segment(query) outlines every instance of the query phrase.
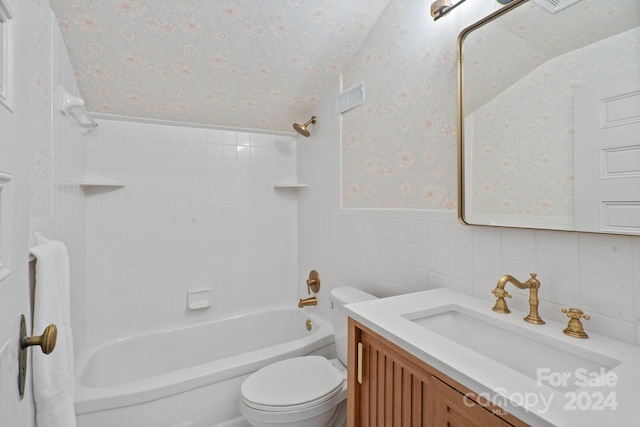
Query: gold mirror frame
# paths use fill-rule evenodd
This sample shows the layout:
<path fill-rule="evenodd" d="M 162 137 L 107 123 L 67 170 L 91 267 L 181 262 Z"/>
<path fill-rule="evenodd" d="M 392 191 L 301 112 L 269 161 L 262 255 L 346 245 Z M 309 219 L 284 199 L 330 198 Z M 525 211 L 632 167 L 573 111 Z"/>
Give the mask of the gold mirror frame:
<path fill-rule="evenodd" d="M 464 87 L 464 59 L 463 43 L 469 34 L 521 6 L 530 0 L 513 0 L 513 1 L 468 27 L 462 30 L 458 36 L 457 43 L 457 162 L 458 209 L 457 210 L 459 222 L 465 225 L 495 226 L 508 228 L 535 229 L 554 231 L 569 231 L 585 233 L 606 234 L 637 236 L 637 232 L 627 232 L 623 230 L 589 229 L 562 227 L 547 227 L 531 222 L 519 224 L 515 223 L 486 223 L 469 221 L 469 213 L 465 214 L 466 197 L 471 189 L 464 186 L 470 170 L 466 170 L 465 165 L 469 160 L 465 160 L 465 146 L 464 142 L 465 134 Z"/>
<path fill-rule="evenodd" d="M 483 26 L 528 1 L 529 0 L 514 0 L 481 20 L 462 30 L 459 35 L 457 41 L 457 140 L 457 158 L 458 200 L 458 218 L 461 223 L 465 225 L 485 225 L 483 224 L 472 224 L 467 222 L 464 218 L 464 202 L 465 198 L 464 179 L 464 168 L 465 164 L 464 157 L 463 135 L 464 131 L 463 92 L 464 87 L 463 62 L 463 42 L 470 33 L 480 27 Z"/>

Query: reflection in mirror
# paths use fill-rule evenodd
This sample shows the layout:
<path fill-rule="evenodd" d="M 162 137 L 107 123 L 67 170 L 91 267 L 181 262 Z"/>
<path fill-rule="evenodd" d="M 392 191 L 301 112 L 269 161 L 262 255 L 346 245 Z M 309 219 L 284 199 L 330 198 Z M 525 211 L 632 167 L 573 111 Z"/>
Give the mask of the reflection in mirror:
<path fill-rule="evenodd" d="M 464 30 L 459 37 L 459 164 L 460 181 L 459 217 L 465 223 L 476 224 L 640 235 L 640 2 L 633 0 L 606 2 L 599 0 L 581 0 L 554 13 L 539 4 L 547 0 L 517 0 L 482 21 Z"/>

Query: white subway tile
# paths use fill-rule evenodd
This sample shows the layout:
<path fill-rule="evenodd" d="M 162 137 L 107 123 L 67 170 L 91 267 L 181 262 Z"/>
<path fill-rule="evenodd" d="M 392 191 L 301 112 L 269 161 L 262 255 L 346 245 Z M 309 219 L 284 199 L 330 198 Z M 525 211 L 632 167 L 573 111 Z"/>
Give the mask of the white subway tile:
<path fill-rule="evenodd" d="M 174 129 L 174 133 L 176 142 L 179 144 L 182 142 L 190 142 L 191 140 L 191 128 L 184 126 L 176 126 L 172 129 Z"/>
<path fill-rule="evenodd" d="M 144 155 L 147 154 L 152 154 L 157 155 L 158 153 L 158 139 L 142 138 L 140 140 L 140 153 Z"/>
<path fill-rule="evenodd" d="M 123 121 L 121 124 L 121 132 L 120 136 L 126 138 L 131 138 L 136 139 L 140 137 L 140 124 L 135 122 L 131 122 Z"/>
<path fill-rule="evenodd" d="M 640 325 L 640 279 L 635 279 L 632 284 L 633 288 L 634 300 L 634 322 L 639 325 Z"/>
<path fill-rule="evenodd" d="M 225 159 L 235 159 L 237 155 L 237 150 L 235 145 L 223 145 L 222 156 Z"/>
<path fill-rule="evenodd" d="M 207 143 L 208 135 L 207 136 L 208 132 L 207 129 L 203 128 L 191 128 L 191 138 L 192 142 L 203 143 Z"/>
<path fill-rule="evenodd" d="M 598 273 L 582 272 L 580 276 L 581 298 L 582 307 L 576 307 L 582 309 L 586 312 L 597 313 L 606 316 L 632 322 L 634 321 L 634 312 L 633 289 L 631 279 L 620 277 L 614 277 Z"/>
<path fill-rule="evenodd" d="M 548 231 L 539 231 L 536 233 L 537 251 L 537 260 L 540 264 L 568 269 L 578 269 L 580 256 L 580 233 L 571 233 Z"/>
<path fill-rule="evenodd" d="M 449 248 L 453 249 L 457 251 L 471 254 L 473 247 L 473 229 L 469 227 L 456 223 L 449 224 Z"/>
<path fill-rule="evenodd" d="M 633 266 L 633 254 L 632 237 L 608 235 L 584 234 L 580 234 L 580 269 L 584 271 L 628 278 L 632 278 Z"/>
<path fill-rule="evenodd" d="M 123 155 L 134 154 L 140 154 L 140 138 L 135 139 L 129 138 L 121 138 L 121 151 Z"/>
<path fill-rule="evenodd" d="M 188 158 L 191 154 L 191 142 L 184 140 L 180 140 L 176 139 L 175 148 L 175 155 L 178 156 L 186 157 Z"/>
<path fill-rule="evenodd" d="M 535 231 L 511 228 L 504 228 L 501 233 L 502 237 L 501 243 L 502 249 L 502 256 L 508 259 L 527 262 L 531 263 L 535 263 L 537 259 L 536 248 L 536 236 Z"/>
<path fill-rule="evenodd" d="M 158 138 L 158 125 L 152 124 L 140 123 L 139 126 L 139 136 L 140 138 L 149 139 L 153 139 Z"/>
<path fill-rule="evenodd" d="M 479 256 L 485 256 L 500 257 L 502 252 L 501 247 L 501 229 L 494 227 L 470 227 L 473 231 L 473 254 Z"/>
<path fill-rule="evenodd" d="M 101 137 L 108 137 L 112 136 L 121 137 L 121 122 L 112 120 L 100 120 L 99 123 L 100 124 L 99 129 Z"/>
<path fill-rule="evenodd" d="M 221 130 L 213 129 L 207 129 L 207 143 L 210 145 L 221 145 L 223 141 L 223 134 Z"/>
<path fill-rule="evenodd" d="M 237 132 L 231 131 L 222 131 L 222 143 L 225 145 L 231 145 L 236 146 L 237 136 Z"/>
<path fill-rule="evenodd" d="M 174 156 L 175 154 L 175 146 L 176 144 L 174 140 L 170 139 L 164 139 L 160 138 L 159 140 L 158 138 L 158 154 L 168 156 Z"/>

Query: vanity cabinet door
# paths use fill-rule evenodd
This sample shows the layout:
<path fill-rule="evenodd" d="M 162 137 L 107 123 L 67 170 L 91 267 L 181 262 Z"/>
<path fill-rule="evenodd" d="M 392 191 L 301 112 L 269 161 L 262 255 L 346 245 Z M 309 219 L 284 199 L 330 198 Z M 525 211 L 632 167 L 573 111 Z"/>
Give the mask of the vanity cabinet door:
<path fill-rule="evenodd" d="M 374 333 L 359 327 L 350 318 L 350 327 L 348 383 L 348 427 L 396 426 L 400 427 L 419 426 L 429 426 L 427 410 L 428 389 L 432 380 L 432 375 L 405 355 L 402 350 Z M 362 382 L 358 382 L 358 372 L 360 372 Z M 358 343 L 361 349 L 358 358 Z"/>
<path fill-rule="evenodd" d="M 514 425 L 507 422 L 495 415 L 488 409 L 479 405 L 469 397 L 473 394 L 463 394 L 435 377 L 432 382 L 432 390 L 433 400 L 430 412 L 433 421 L 430 425 L 435 426 L 468 427 L 506 427 Z M 492 408 L 492 410 L 499 410 L 499 408 Z"/>

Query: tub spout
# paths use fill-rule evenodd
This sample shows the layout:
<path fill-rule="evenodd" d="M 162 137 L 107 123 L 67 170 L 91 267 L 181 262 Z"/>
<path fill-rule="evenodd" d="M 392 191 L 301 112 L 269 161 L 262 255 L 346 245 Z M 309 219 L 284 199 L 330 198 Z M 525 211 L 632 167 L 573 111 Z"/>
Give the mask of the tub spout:
<path fill-rule="evenodd" d="M 315 297 L 308 297 L 310 298 L 300 299 L 300 300 L 297 307 L 302 308 L 306 306 L 313 306 L 317 305 L 317 298 Z"/>

